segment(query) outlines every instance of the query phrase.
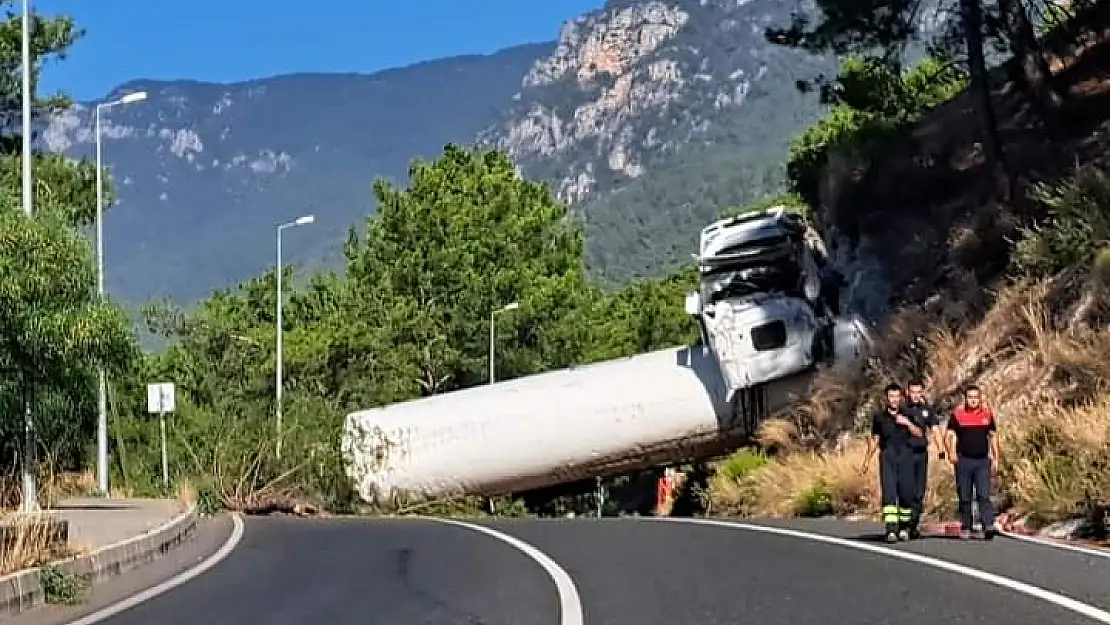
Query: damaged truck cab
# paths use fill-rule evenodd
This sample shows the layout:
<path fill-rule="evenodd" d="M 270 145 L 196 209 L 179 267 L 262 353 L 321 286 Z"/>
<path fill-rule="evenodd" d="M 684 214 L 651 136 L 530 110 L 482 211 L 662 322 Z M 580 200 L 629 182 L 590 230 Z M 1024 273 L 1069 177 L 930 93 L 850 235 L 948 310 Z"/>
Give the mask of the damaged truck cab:
<path fill-rule="evenodd" d="M 701 330 L 700 344 L 675 346 L 618 359 L 535 374 L 349 413 L 344 429 L 343 451 L 351 479 L 365 501 L 424 501 L 461 495 L 493 496 L 721 456 L 751 438 L 764 419 L 786 413 L 810 390 L 816 369 L 831 365 L 858 364 L 866 336 L 862 321 L 840 315 L 838 298 L 841 283 L 824 254 L 821 239 L 797 216 L 776 208 L 719 221 L 702 230 L 698 260 L 700 288 L 686 298 L 686 311 L 697 319 Z"/>
<path fill-rule="evenodd" d="M 827 261 L 819 235 L 809 229 L 801 217 L 778 207 L 717 221 L 702 230 L 696 260 L 699 272 L 699 291 L 686 295 L 686 312 L 697 320 L 703 345 L 713 353 L 727 389 L 726 402 L 736 405 L 737 394 L 748 390 L 749 401 L 756 401 L 765 384 L 790 379 L 823 366 L 857 362 L 867 334 L 864 325 L 856 318 L 840 317 L 839 291 L 844 280 Z M 751 415 L 756 420 L 763 415 Z"/>

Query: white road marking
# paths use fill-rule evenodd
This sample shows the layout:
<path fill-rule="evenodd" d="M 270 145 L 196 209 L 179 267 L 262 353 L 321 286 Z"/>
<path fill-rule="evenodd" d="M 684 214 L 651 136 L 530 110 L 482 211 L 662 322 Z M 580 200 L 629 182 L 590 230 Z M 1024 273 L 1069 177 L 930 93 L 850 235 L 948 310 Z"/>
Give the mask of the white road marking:
<path fill-rule="evenodd" d="M 839 546 L 912 562 L 990 583 L 1060 607 L 1104 624 L 1110 625 L 1110 613 L 1097 607 L 1040 587 L 971 567 L 932 557 L 889 547 L 876 545 L 838 537 L 784 528 L 706 519 L 688 518 L 661 518 L 643 517 L 643 519 L 672 523 L 689 523 L 784 536 Z"/>
<path fill-rule="evenodd" d="M 438 522 L 458 526 L 482 533 L 502 541 L 519 550 L 539 564 L 554 581 L 559 598 L 560 610 L 560 625 L 584 625 L 584 612 L 576 586 L 570 575 L 555 561 L 537 548 L 515 537 L 481 525 L 468 523 L 452 519 L 429 517 L 423 517 Z"/>
<path fill-rule="evenodd" d="M 236 513 L 232 515 L 233 527 L 232 533 L 218 551 L 197 565 L 159 584 L 139 592 L 125 599 L 68 623 L 67 625 L 91 625 L 103 621 L 186 583 L 202 574 L 227 557 L 235 548 L 242 539 L 244 532 L 244 524 L 240 515 Z"/>
<path fill-rule="evenodd" d="M 1110 558 L 1110 550 L 1093 548 L 1070 544 L 1063 542 L 1032 536 L 1030 536 L 1004 531 L 1000 533 L 1007 537 L 1031 543 L 1053 548 L 1071 551 L 1095 557 Z"/>

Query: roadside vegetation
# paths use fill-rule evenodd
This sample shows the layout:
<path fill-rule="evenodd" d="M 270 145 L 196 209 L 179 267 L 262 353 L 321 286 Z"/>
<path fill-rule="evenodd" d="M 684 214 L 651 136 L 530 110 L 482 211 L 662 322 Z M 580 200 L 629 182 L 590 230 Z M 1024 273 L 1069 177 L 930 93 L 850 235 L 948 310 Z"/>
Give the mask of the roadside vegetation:
<path fill-rule="evenodd" d="M 860 475 L 867 413 L 876 407 L 882 385 L 920 375 L 928 380 L 941 407 L 953 407 L 965 385 L 978 382 L 999 414 L 1004 453 L 999 492 L 1007 518 L 1035 526 L 1076 517 L 1089 517 L 1088 532 L 1105 537 L 1110 491 L 1110 388 L 1107 280 L 1110 266 L 1110 179 L 1106 172 L 1106 63 L 1110 47 L 1102 37 L 1108 23 L 1104 2 L 1053 6 L 1034 47 L 1012 33 L 994 33 L 1018 60 L 992 72 L 988 100 L 975 88 L 987 81 L 933 56 L 897 74 L 883 60 L 845 60 L 838 78 L 822 89 L 835 102 L 828 116 L 793 143 L 788 167 L 793 188 L 810 202 L 818 219 L 837 227 L 883 261 L 898 296 L 889 315 L 875 332 L 879 342 L 863 375 L 828 372 L 796 413 L 762 426 L 759 455 L 747 449 L 718 464 L 705 498 L 711 514 L 775 516 L 875 514 L 879 506 L 877 474 Z M 956 513 L 951 468 L 934 456 L 926 512 L 947 519 Z M 819 26 L 827 44 L 890 35 L 890 23 L 852 30 L 865 20 Z M 1041 83 L 1021 73 L 1032 64 L 1052 68 Z M 998 3 L 998 10 L 1043 9 L 1032 3 Z M 964 37 L 961 52 L 966 59 L 970 39 Z"/>
<path fill-rule="evenodd" d="M 52 517 L 48 515 L 4 514 L 0 520 L 0 576 L 17 571 L 42 565 L 54 560 L 77 555 L 77 551 L 59 539 L 58 526 L 51 523 Z"/>
<path fill-rule="evenodd" d="M 609 290 L 586 273 L 582 224 L 542 184 L 520 178 L 506 155 L 452 144 L 437 159 L 413 163 L 408 181 L 374 183 L 378 214 L 350 228 L 341 270 L 303 275 L 285 268 L 283 429 L 275 422 L 275 270 L 184 310 L 169 302 L 153 302 L 132 319 L 165 340 L 165 349 L 143 354 L 123 309 L 97 300 L 88 227 L 96 197 L 90 165 L 38 154 L 37 213 L 28 221 L 20 209 L 18 128 L 10 127 L 0 146 L 0 364 L 4 466 L 18 469 L 24 399 L 30 401 L 45 498 L 90 488 L 71 478 L 44 479 L 86 469 L 95 462 L 96 365 L 108 370 L 112 484 L 117 493 L 168 497 L 186 488 L 204 512 L 225 508 L 254 512 L 359 509 L 338 448 L 345 413 L 486 383 L 488 313 L 513 301 L 521 307 L 498 319 L 496 366 L 500 380 L 690 342 L 697 334 L 682 308 L 682 296 L 696 285 L 693 268 Z M 1007 454 L 1002 484 L 1014 509 L 1034 513 L 1040 522 L 1100 511 L 1110 496 L 1105 468 L 1110 449 L 1106 322 L 1110 193 L 1096 133 L 1105 123 L 1105 46 L 1087 40 L 1098 30 L 1100 6 L 1080 8 L 1044 35 L 1056 51 L 1045 57 L 1018 22 L 1032 2 L 998 2 L 1013 20 L 1001 34 L 979 27 L 976 1 L 946 42 L 913 67 L 868 55 L 860 42 L 898 47 L 912 29 L 853 18 L 822 26 L 819 37 L 796 37 L 807 25 L 774 35 L 783 45 L 825 46 L 845 55 L 836 81 L 816 85 L 830 110 L 826 118 L 797 137 L 785 158 L 789 195 L 721 212 L 729 215 L 779 202 L 810 216 L 817 228 L 834 228 L 882 261 L 899 299 L 880 331 L 881 343 L 864 375 L 827 374 L 797 414 L 764 425 L 759 449 L 745 449 L 718 464 L 706 496 L 712 513 L 810 516 L 874 511 L 876 476 L 860 476 L 860 419 L 884 382 L 927 374 L 941 402 L 951 402 L 962 385 L 978 380 L 1002 415 Z M 593 484 L 554 489 L 497 506 L 505 515 L 589 510 Z M 146 413 L 146 383 L 174 381 L 177 407 L 168 417 L 169 485 L 162 485 L 158 418 Z M 1020 69 L 992 84 L 981 59 L 983 34 L 1007 40 Z M 6 56 L 6 124 L 18 119 L 18 25 L 8 17 Z M 34 48 L 58 57 L 79 34 L 67 18 L 43 19 Z M 606 481 L 619 505 L 642 510 L 653 485 L 647 474 Z M 948 469 L 934 462 L 930 511 L 946 516 L 954 505 Z M 485 503 L 474 498 L 402 510 L 442 514 L 476 514 Z M 14 505 L 18 473 L 7 476 L 4 505 Z M 41 103 L 40 115 L 67 103 L 60 97 Z"/>
<path fill-rule="evenodd" d="M 352 225 L 344 247 L 345 267 L 306 276 L 285 268 L 283 428 L 279 436 L 275 419 L 275 271 L 221 292 L 185 311 L 168 302 L 154 302 L 129 316 L 117 304 L 97 302 L 92 247 L 87 231 L 96 206 L 92 165 L 43 154 L 36 155 L 37 205 L 31 221 L 20 212 L 20 141 L 0 141 L 0 199 L 7 202 L 0 216 L 0 365 L 5 502 L 9 508 L 18 504 L 23 398 L 30 400 L 43 500 L 90 490 L 93 485 L 71 477 L 95 465 L 96 365 L 107 367 L 109 387 L 111 482 L 113 494 L 170 497 L 187 483 L 203 511 L 227 508 L 252 512 L 311 510 L 352 511 L 355 501 L 338 446 L 346 412 L 486 383 L 488 312 L 515 300 L 520 307 L 497 321 L 497 372 L 501 379 L 632 354 L 692 340 L 695 330 L 678 303 L 693 284 L 691 272 L 631 283 L 616 291 L 602 289 L 585 271 L 582 225 L 542 184 L 520 178 L 506 155 L 451 144 L 435 160 L 414 163 L 407 182 L 377 181 L 372 188 L 380 210 L 371 220 Z M 174 381 L 177 409 L 168 416 L 169 480 L 162 482 L 159 419 L 146 413 L 146 383 Z M 37 23 L 35 48 L 54 61 L 81 35 L 70 19 L 41 17 Z M 18 21 L 7 17 L 7 72 L 8 137 L 18 137 Z M 136 324 L 164 339 L 164 349 L 142 354 L 134 330 Z M 40 116 L 69 104 L 60 95 L 40 105 Z M 475 501 L 443 505 L 473 510 Z"/>

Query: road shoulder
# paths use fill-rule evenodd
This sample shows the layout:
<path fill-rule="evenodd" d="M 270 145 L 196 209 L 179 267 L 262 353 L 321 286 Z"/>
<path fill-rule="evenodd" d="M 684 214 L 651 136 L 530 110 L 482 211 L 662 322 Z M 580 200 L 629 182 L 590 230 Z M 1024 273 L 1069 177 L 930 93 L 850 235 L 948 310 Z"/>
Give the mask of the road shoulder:
<path fill-rule="evenodd" d="M 144 590 L 162 583 L 198 565 L 215 553 L 224 545 L 232 534 L 233 524 L 231 515 L 220 515 L 216 517 L 198 519 L 190 536 L 176 548 L 165 553 L 159 558 L 132 571 L 106 579 L 92 586 L 80 604 L 71 606 L 46 605 L 1 621 L 7 625 L 62 625 L 115 604 Z"/>
<path fill-rule="evenodd" d="M 88 551 L 41 566 L 14 572 L 0 578 L 0 616 L 11 617 L 43 605 L 47 600 L 52 586 L 66 585 L 68 581 L 77 578 L 95 584 L 147 563 L 174 548 L 189 537 L 196 527 L 197 513 L 194 505 L 182 506 L 179 502 L 168 500 L 75 500 L 43 514 L 62 518 L 68 526 L 68 543 Z"/>
<path fill-rule="evenodd" d="M 1035 543 L 1000 536 L 991 541 L 973 540 L 965 541 L 954 537 L 936 536 L 890 546 L 890 549 L 904 550 L 1019 581 L 1064 595 L 1105 610 L 1110 610 L 1110 586 L 1105 581 L 1110 578 L 1110 559 Z M 796 530 L 865 542 L 882 543 L 881 525 L 873 523 L 824 518 L 818 519 L 760 520 L 742 522 Z M 720 517 L 719 521 L 740 521 Z"/>

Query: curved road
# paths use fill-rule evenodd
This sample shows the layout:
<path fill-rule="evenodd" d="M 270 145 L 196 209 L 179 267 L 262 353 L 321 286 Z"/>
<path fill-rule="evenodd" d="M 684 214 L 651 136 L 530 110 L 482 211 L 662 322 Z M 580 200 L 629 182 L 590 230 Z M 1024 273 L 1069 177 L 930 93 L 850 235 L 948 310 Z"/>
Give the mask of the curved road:
<path fill-rule="evenodd" d="M 851 538 L 864 548 L 717 525 L 629 519 L 500 522 L 486 525 L 541 551 L 572 579 L 587 625 L 812 625 L 836 623 L 927 625 L 939 624 L 1076 625 L 1102 622 L 1016 590 L 923 563 L 891 557 L 891 553 L 923 553 L 1068 595 L 1096 609 L 1110 610 L 1110 560 L 1000 539 L 990 543 L 926 539 L 908 546 L 876 546 L 854 526 L 832 523 L 802 529 Z M 197 579 L 106 620 L 105 625 L 234 625 L 255 623 L 271 625 L 567 625 L 566 593 L 560 594 L 550 573 L 516 545 L 469 527 L 428 520 L 312 520 L 275 518 L 247 520 L 245 536 L 231 555 Z"/>

